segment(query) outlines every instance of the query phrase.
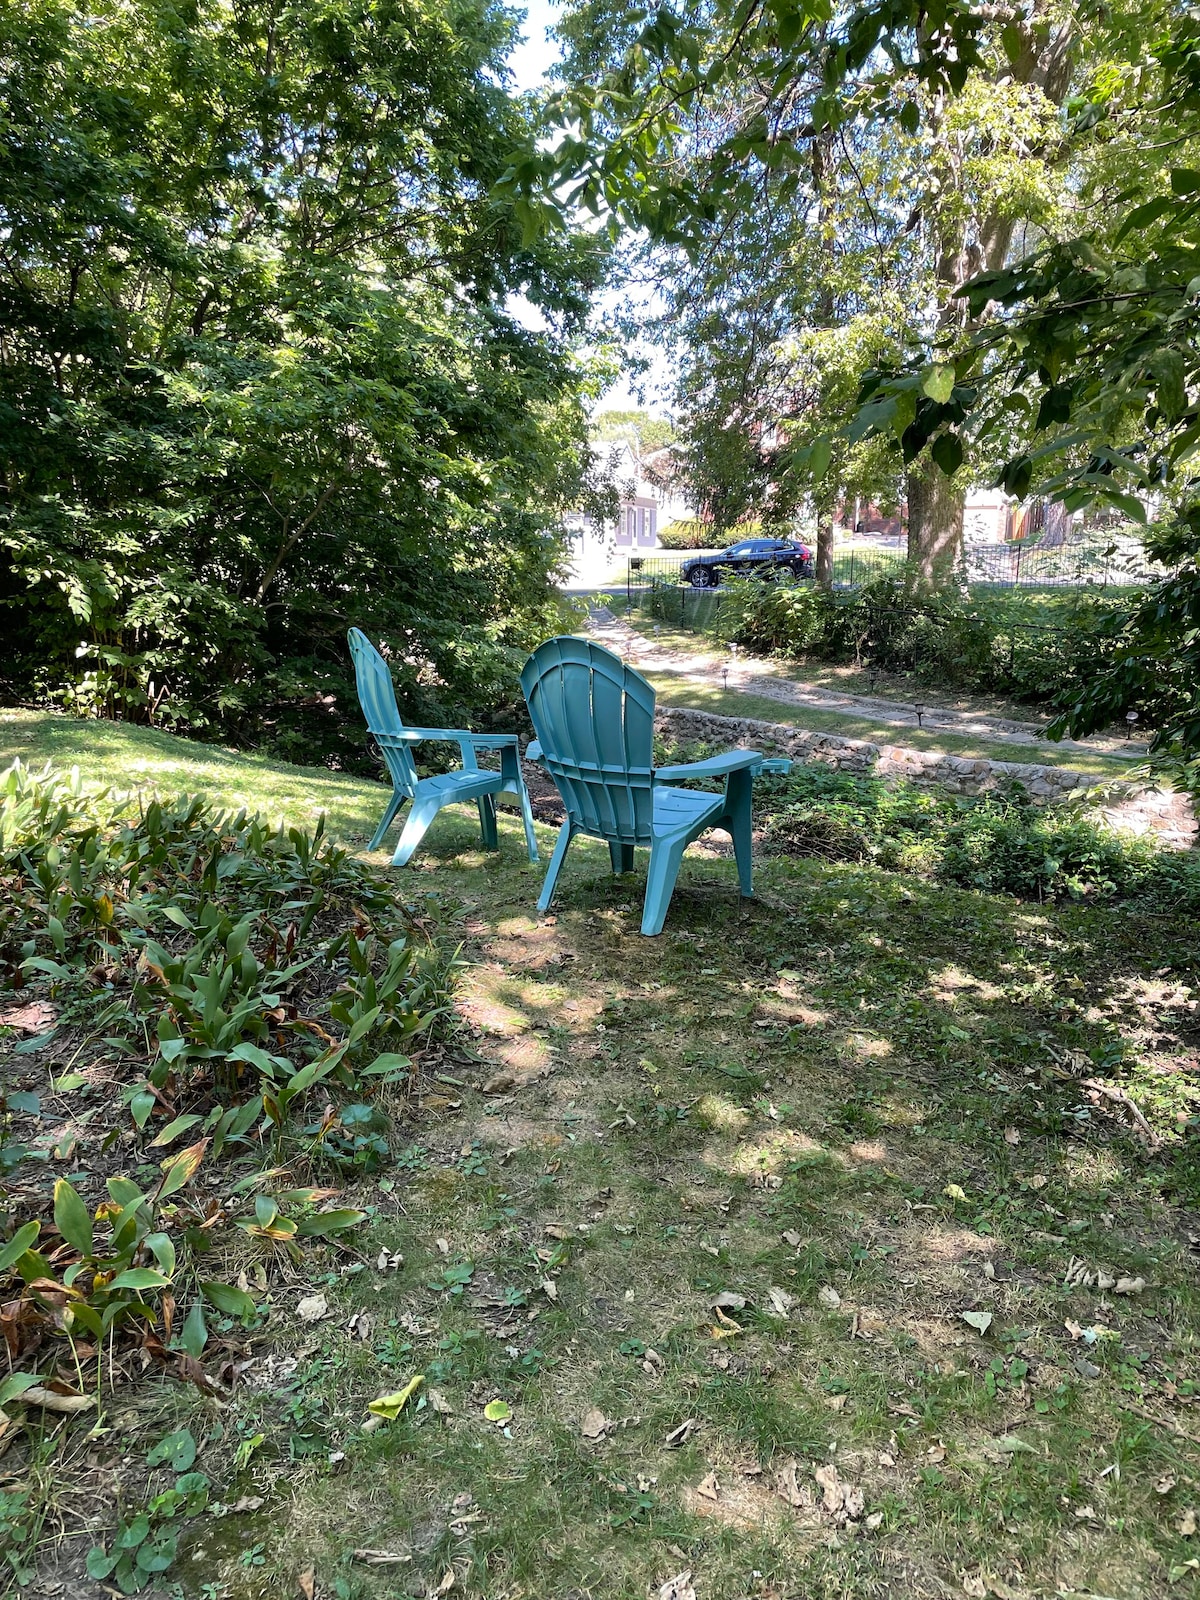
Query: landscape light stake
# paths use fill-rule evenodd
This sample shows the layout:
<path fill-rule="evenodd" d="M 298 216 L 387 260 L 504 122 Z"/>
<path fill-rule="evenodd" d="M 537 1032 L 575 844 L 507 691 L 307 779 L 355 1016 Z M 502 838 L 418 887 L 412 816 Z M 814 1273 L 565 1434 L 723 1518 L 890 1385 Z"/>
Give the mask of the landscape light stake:
<path fill-rule="evenodd" d="M 1129 739 L 1139 718 L 1139 713 L 1135 710 L 1130 710 L 1126 715 L 1125 719 L 1126 723 L 1126 738 Z"/>
<path fill-rule="evenodd" d="M 926 708 L 924 704 L 919 702 L 914 702 L 914 709 L 917 719 L 919 729 L 923 728 L 923 718 Z"/>

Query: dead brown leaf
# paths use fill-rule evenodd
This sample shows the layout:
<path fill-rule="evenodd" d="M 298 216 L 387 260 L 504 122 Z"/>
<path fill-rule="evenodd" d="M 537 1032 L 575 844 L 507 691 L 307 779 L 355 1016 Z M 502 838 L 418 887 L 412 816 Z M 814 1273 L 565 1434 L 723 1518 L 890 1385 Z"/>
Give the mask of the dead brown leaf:
<path fill-rule="evenodd" d="M 598 1408 L 593 1407 L 586 1412 L 580 1424 L 580 1431 L 585 1438 L 600 1439 L 608 1432 L 612 1425 Z"/>
<path fill-rule="evenodd" d="M 699 1427 L 699 1421 L 695 1418 L 689 1418 L 668 1433 L 663 1442 L 666 1447 L 672 1449 L 680 1448 Z"/>
<path fill-rule="evenodd" d="M 309 1568 L 298 1574 L 297 1583 L 303 1600 L 314 1600 L 315 1592 L 315 1568 Z"/>

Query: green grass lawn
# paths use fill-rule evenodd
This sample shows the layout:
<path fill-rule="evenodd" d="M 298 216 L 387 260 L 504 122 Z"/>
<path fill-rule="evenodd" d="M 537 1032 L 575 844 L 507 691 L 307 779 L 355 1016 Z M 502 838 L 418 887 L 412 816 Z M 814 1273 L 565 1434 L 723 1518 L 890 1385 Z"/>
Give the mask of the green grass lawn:
<path fill-rule="evenodd" d="M 324 768 L 293 766 L 214 745 L 202 744 L 153 729 L 109 721 L 81 720 L 56 713 L 0 709 L 0 769 L 18 758 L 34 770 L 49 763 L 65 771 L 77 765 L 87 781 L 145 793 L 198 794 L 235 809 L 244 806 L 269 818 L 311 829 L 324 811 L 330 830 L 347 843 L 367 843 L 390 794 L 390 787 L 336 774 Z"/>
<path fill-rule="evenodd" d="M 932 1600 L 952 1595 L 1149 1600 L 1195 1594 L 1200 1504 L 1197 1169 L 1180 1121 L 1199 1109 L 1196 930 L 1130 911 L 1019 904 L 859 868 L 772 857 L 758 863 L 756 900 L 739 899 L 732 861 L 700 848 L 688 853 L 663 936 L 637 935 L 644 872 L 614 879 L 603 846 L 586 840 L 568 859 L 554 916 L 533 914 L 542 869 L 525 862 L 515 818 L 502 823 L 500 853 L 483 854 L 470 813 L 444 812 L 397 889 L 439 896 L 445 940 L 464 949 L 459 1032 L 426 1070 L 423 1095 L 392 1132 L 393 1157 L 375 1178 L 331 1180 L 372 1214 L 349 1251 L 239 1258 L 269 1312 L 233 1398 L 217 1403 L 152 1373 L 132 1383 L 99 1440 L 58 1456 L 41 1474 L 67 1529 L 82 1513 L 103 1526 L 120 1480 L 127 1514 L 144 1497 L 146 1448 L 181 1423 L 191 1427 L 224 1515 L 195 1518 L 167 1584 L 188 1600 L 258 1600 L 307 1592 L 353 1600 L 448 1594 L 470 1600 L 641 1600 L 687 1570 L 699 1600 Z M 4 720 L 5 752 L 79 766 L 86 778 L 206 792 L 308 822 L 320 803 L 343 838 L 362 839 L 378 814 L 379 786 L 200 747 L 143 730 L 16 715 Z M 366 1433 L 367 1402 L 422 1375 L 424 1384 L 397 1420 Z M 1118 1102 L 1087 1090 L 1089 1077 L 1126 1090 L 1151 1122 L 1155 1148 L 1138 1141 Z M 46 1572 L 76 1549 L 48 1520 Z M 1137 1293 L 1102 1288 L 1095 1273 L 1144 1280 Z M 319 1292 L 329 1315 L 304 1322 L 298 1302 Z M 299 1152 L 282 1183 L 316 1180 Z"/>
<path fill-rule="evenodd" d="M 691 707 L 724 715 L 755 718 L 882 744 L 896 744 L 971 758 L 1060 766 L 1116 779 L 1126 774 L 1133 758 L 1115 752 L 1063 747 L 1047 739 L 1028 744 L 895 725 L 868 715 L 792 704 L 766 696 L 723 688 L 718 682 L 695 682 L 685 670 L 642 668 L 664 705 Z M 914 697 L 932 706 L 1031 721 L 1029 708 L 987 697 L 948 695 L 906 679 L 881 679 L 872 684 L 866 672 L 814 663 L 802 666 L 790 663 L 784 679 L 845 693 L 891 699 L 911 706 Z M 625 620 L 638 631 L 673 651 L 710 656 L 718 647 L 709 636 L 657 624 L 644 613 L 625 612 Z"/>
<path fill-rule="evenodd" d="M 881 744 L 896 745 L 966 757 L 1062 767 L 1117 778 L 1128 772 L 1128 760 L 1091 750 L 1064 749 L 1046 740 L 1024 745 L 945 732 L 898 726 L 867 716 L 790 704 L 773 698 L 696 683 L 678 672 L 645 670 L 663 705 L 691 707 L 727 716 L 754 718 Z"/>

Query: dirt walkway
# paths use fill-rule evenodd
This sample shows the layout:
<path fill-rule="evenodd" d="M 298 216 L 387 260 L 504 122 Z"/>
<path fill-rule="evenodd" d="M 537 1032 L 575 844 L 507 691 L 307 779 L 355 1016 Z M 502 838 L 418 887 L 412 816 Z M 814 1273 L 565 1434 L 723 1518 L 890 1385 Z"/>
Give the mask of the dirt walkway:
<path fill-rule="evenodd" d="M 923 728 L 1015 745 L 1044 747 L 1043 722 L 1025 721 L 931 705 L 923 706 L 919 715 L 916 705 L 840 691 L 804 683 L 788 676 L 782 663 L 746 654 L 735 647 L 723 652 L 712 649 L 681 650 L 640 632 L 605 606 L 590 605 L 588 627 L 593 637 L 640 667 L 673 673 L 686 681 L 711 689 L 718 679 L 726 688 L 792 705 L 868 719 L 899 728 Z M 1137 758 L 1146 754 L 1146 744 L 1098 736 L 1085 741 L 1061 740 L 1055 748 Z"/>

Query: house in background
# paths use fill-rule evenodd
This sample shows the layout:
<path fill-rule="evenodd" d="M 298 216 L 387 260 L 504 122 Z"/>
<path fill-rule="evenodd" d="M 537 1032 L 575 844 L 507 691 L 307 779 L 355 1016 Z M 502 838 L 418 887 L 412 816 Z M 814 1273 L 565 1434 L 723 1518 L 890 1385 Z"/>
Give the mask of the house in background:
<path fill-rule="evenodd" d="M 571 539 L 568 580 L 572 585 L 587 586 L 608 582 L 623 574 L 626 559 L 659 550 L 658 531 L 671 522 L 696 515 L 682 492 L 680 451 L 670 445 L 641 456 L 629 440 L 596 447 L 597 465 L 616 485 L 620 502 L 615 520 L 601 522 L 583 513 L 569 513 L 565 523 Z"/>

